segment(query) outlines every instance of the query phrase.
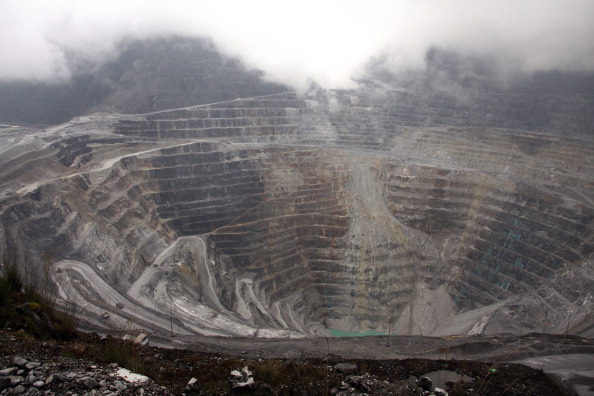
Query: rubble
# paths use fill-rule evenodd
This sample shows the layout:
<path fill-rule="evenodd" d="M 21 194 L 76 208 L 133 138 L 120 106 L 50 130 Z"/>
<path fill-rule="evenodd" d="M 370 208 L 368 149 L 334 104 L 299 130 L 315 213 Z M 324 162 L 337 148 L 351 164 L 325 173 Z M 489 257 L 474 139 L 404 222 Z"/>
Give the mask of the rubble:
<path fill-rule="evenodd" d="M 253 377 L 252 372 L 251 373 L 246 365 L 241 371 L 235 370 L 231 371 L 231 376 L 229 380 L 231 384 L 232 389 L 242 388 L 246 389 L 250 388 L 254 385 L 254 381 Z"/>
<path fill-rule="evenodd" d="M 534 394 L 549 396 L 563 394 L 557 384 L 542 372 L 522 365 L 462 360 L 409 359 L 399 360 L 318 359 L 270 359 L 270 351 L 259 350 L 255 358 L 243 356 L 241 347 L 236 349 L 234 357 L 198 351 L 149 347 L 128 343 L 138 352 L 136 364 L 142 364 L 144 374 L 149 373 L 159 385 L 150 378 L 125 368 L 126 363 L 105 363 L 105 355 L 96 362 L 93 349 L 107 345 L 98 337 L 67 342 L 34 340 L 23 333 L 0 333 L 0 396 L 20 394 L 29 395 L 99 395 L 103 396 L 124 395 L 169 395 L 173 392 L 187 396 L 227 394 L 232 391 L 260 394 L 299 394 L 304 389 L 311 389 L 312 394 L 329 393 L 344 396 L 365 394 L 376 395 L 432 395 L 431 391 L 418 387 L 414 380 L 442 370 L 468 373 L 464 380 L 447 381 L 442 385 L 444 378 L 433 380 L 433 394 L 477 395 L 472 389 L 480 389 L 481 394 L 507 394 L 511 396 Z M 62 356 L 79 350 L 80 345 L 85 345 L 90 353 L 75 359 Z M 354 365 L 362 375 L 340 373 L 336 368 L 353 369 Z M 240 370 L 233 370 L 229 379 L 229 370 L 235 367 L 244 367 Z"/>
<path fill-rule="evenodd" d="M 101 364 L 58 356 L 53 356 L 47 360 L 25 356 L 15 356 L 10 360 L 3 359 L 0 363 L 0 395 L 4 396 L 25 394 L 26 395 L 63 395 L 67 394 L 112 396 L 119 395 L 135 395 L 142 394 L 146 396 L 164 396 L 173 395 L 165 387 L 157 385 L 148 377 L 131 372 L 125 369 L 117 369 L 117 365 Z"/>

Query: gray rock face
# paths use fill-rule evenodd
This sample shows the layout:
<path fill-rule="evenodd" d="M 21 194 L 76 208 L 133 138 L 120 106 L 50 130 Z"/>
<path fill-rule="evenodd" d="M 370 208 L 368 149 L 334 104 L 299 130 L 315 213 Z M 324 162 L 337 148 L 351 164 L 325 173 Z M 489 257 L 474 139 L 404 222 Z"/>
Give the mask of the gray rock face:
<path fill-rule="evenodd" d="M 130 321 L 140 327 L 165 333 L 221 335 L 294 336 L 301 334 L 329 334 L 329 329 L 351 332 L 368 331 L 433 335 L 537 331 L 562 333 L 568 325 L 573 333 L 592 334 L 594 192 L 594 142 L 591 134 L 580 134 L 586 124 L 560 129 L 574 117 L 562 107 L 555 111 L 555 121 L 539 131 L 502 129 L 498 117 L 509 120 L 498 106 L 488 107 L 497 117 L 475 128 L 472 108 L 455 122 L 457 112 L 419 119 L 403 113 L 401 95 L 389 92 L 360 91 L 321 93 L 305 98 L 289 93 L 235 100 L 131 116 L 87 116 L 45 131 L 2 133 L 0 184 L 0 247 L 17 253 L 40 282 L 61 287 L 64 307 L 76 297 L 108 314 L 81 318 L 94 327 L 114 328 Z M 509 127 L 531 126 L 510 121 Z"/>

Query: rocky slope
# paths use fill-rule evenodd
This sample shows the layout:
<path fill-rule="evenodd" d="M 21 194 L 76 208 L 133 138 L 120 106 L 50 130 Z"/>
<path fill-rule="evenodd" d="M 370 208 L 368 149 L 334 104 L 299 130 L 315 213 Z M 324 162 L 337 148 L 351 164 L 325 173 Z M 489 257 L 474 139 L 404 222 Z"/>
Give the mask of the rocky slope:
<path fill-rule="evenodd" d="M 0 394 L 7 395 L 17 395 L 21 394 L 32 395 L 98 394 L 99 391 L 104 395 L 131 395 L 135 394 L 156 395 L 172 395 L 165 387 L 157 385 L 147 377 L 132 373 L 125 369 L 118 369 L 117 364 L 109 365 L 101 365 L 74 359 L 55 357 L 50 360 L 47 355 L 38 361 L 30 361 L 20 356 L 16 356 L 10 361 L 1 366 L 5 367 L 0 372 Z"/>
<path fill-rule="evenodd" d="M 157 82 L 173 88 L 169 91 L 157 89 L 146 114 L 84 116 L 45 130 L 3 130 L 1 138 L 1 237 L 3 252 L 13 252 L 33 280 L 55 287 L 60 299 L 92 327 L 106 329 L 144 328 L 158 333 L 269 336 L 329 335 L 338 331 L 438 335 L 535 331 L 592 335 L 594 180 L 594 142 L 591 132 L 591 95 L 582 95 L 578 106 L 567 105 L 578 93 L 534 94 L 525 109 L 514 101 L 520 96 L 481 95 L 482 101 L 464 100 L 433 87 L 429 96 L 412 86 L 407 94 L 377 77 L 365 81 L 359 91 L 313 91 L 304 97 L 258 80 L 257 88 L 242 83 L 237 100 L 214 92 L 236 92 L 229 81 L 217 79 L 206 91 L 195 83 L 208 70 L 186 58 L 162 54 L 137 65 L 156 64 L 176 72 Z M 143 81 L 151 67 L 142 72 L 135 68 L 118 82 L 140 93 L 127 78 Z M 122 88 L 102 104 L 104 109 L 119 103 L 131 103 Z M 535 104 L 545 104 L 546 120 L 531 110 Z M 469 94 L 480 92 L 485 82 L 470 84 Z M 206 55 L 190 46 L 183 50 L 198 58 Z"/>
<path fill-rule="evenodd" d="M 376 354 L 373 360 L 340 356 L 344 353 L 352 355 L 352 348 L 339 345 L 350 340 L 342 338 L 330 343 L 331 353 L 315 348 L 298 357 L 278 359 L 279 350 L 294 351 L 297 346 L 286 340 L 276 340 L 276 349 L 257 349 L 257 343 L 244 341 L 247 351 L 233 350 L 224 343 L 220 344 L 228 354 L 211 347 L 194 345 L 194 351 L 158 348 L 131 344 L 120 344 L 141 372 L 151 378 L 125 369 L 112 361 L 104 361 L 110 352 L 121 358 L 123 353 L 112 350 L 116 340 L 89 336 L 65 342 L 35 340 L 22 332 L 8 333 L 0 330 L 0 394 L 5 395 L 168 395 L 173 394 L 198 395 L 243 394 L 268 395 L 334 394 L 349 395 L 439 395 L 438 387 L 448 391 L 450 395 L 497 395 L 504 392 L 511 395 L 560 395 L 571 394 L 552 377 L 540 370 L 519 364 L 496 361 L 485 362 L 451 359 L 461 353 L 468 356 L 482 344 L 478 339 L 462 341 L 447 341 L 459 345 L 451 350 L 452 355 L 432 360 L 413 358 L 397 360 L 384 359 L 385 344 L 376 339 Z M 230 372 L 246 367 L 252 372 L 254 381 L 248 392 L 231 388 Z M 530 342 L 527 337 L 519 340 L 522 345 L 554 347 L 560 341 L 550 337 L 535 335 Z M 578 348 L 589 350 L 593 348 L 586 341 L 570 336 L 565 346 L 568 351 Z M 572 381 L 577 389 L 588 391 L 583 382 L 587 377 Z M 396 337 L 394 346 L 406 344 L 406 337 Z M 416 353 L 431 346 L 415 342 Z M 93 352 L 97 348 L 103 349 L 100 360 Z M 492 352 L 503 346 L 492 342 Z"/>

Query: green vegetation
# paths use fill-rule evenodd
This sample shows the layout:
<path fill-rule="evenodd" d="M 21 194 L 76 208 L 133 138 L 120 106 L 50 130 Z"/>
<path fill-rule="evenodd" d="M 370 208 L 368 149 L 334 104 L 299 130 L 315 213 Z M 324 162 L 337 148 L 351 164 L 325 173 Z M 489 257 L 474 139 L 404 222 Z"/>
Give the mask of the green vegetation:
<path fill-rule="evenodd" d="M 328 329 L 333 337 L 354 337 L 375 336 L 380 336 L 387 335 L 387 334 L 382 332 L 378 332 L 374 330 L 370 330 L 363 332 L 348 332 L 336 329 Z"/>
<path fill-rule="evenodd" d="M 64 351 L 65 356 L 78 359 L 83 358 L 103 363 L 117 363 L 120 367 L 124 367 L 132 371 L 140 373 L 151 372 L 153 368 L 148 368 L 144 365 L 140 350 L 140 346 L 132 342 L 109 336 L 101 338 L 91 335 L 83 334 L 79 334 L 77 338 L 68 343 Z"/>

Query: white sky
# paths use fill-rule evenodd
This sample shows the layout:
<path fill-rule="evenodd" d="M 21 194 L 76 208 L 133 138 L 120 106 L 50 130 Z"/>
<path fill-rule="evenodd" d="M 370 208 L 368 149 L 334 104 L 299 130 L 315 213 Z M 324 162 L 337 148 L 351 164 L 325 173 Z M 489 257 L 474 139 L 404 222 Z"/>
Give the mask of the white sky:
<path fill-rule="evenodd" d="M 427 49 L 433 45 L 469 53 L 496 55 L 519 63 L 526 70 L 551 69 L 594 70 L 594 0 L 310 0 L 234 0 L 194 1 L 170 0 L 155 1 L 69 0 L 0 0 L 0 80 L 18 79 L 43 81 L 69 78 L 70 71 L 65 60 L 65 51 L 77 51 L 90 60 L 100 62 L 114 57 L 117 43 L 124 38 L 144 38 L 162 34 L 209 36 L 223 53 L 241 58 L 249 66 L 260 68 L 270 77 L 298 87 L 303 85 L 311 78 L 327 88 L 348 87 L 352 84 L 351 76 L 374 55 L 388 54 L 389 64 L 394 70 L 423 66 L 423 57 Z"/>

